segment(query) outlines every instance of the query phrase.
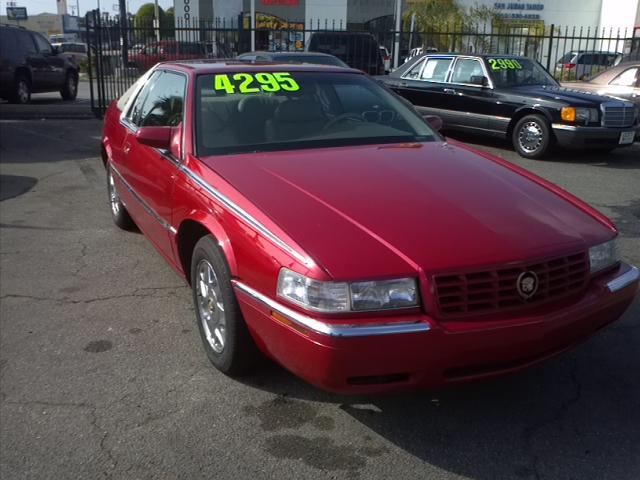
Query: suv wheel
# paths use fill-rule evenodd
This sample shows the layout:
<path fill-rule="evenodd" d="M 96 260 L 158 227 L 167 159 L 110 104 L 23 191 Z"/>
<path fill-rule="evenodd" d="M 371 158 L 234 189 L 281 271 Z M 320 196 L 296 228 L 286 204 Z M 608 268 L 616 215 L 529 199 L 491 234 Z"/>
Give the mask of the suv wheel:
<path fill-rule="evenodd" d="M 21 75 L 16 78 L 14 86 L 14 90 L 10 98 L 11 103 L 26 104 L 30 102 L 31 92 L 31 85 L 27 77 Z"/>
<path fill-rule="evenodd" d="M 552 145 L 553 139 L 550 127 L 548 122 L 542 115 L 528 115 L 519 120 L 513 130 L 512 137 L 512 143 L 517 153 L 525 158 L 538 159 L 544 156 Z"/>
<path fill-rule="evenodd" d="M 74 100 L 77 95 L 78 81 L 78 77 L 73 72 L 69 71 L 66 76 L 64 85 L 60 91 L 61 96 L 65 100 Z"/>

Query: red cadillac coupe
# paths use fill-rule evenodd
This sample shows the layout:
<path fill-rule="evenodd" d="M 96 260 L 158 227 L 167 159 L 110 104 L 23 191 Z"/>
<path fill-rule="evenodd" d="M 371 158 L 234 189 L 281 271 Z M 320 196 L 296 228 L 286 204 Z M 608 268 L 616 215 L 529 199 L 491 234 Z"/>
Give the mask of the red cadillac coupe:
<path fill-rule="evenodd" d="M 445 140 L 406 103 L 359 71 L 331 66 L 228 62 L 184 61 L 156 65 L 107 110 L 102 145 L 111 210 L 115 223 L 124 229 L 137 225 L 174 269 L 191 284 L 198 326 L 208 358 L 220 371 L 234 376 L 247 372 L 261 352 L 312 384 L 334 392 L 365 393 L 439 386 L 495 376 L 520 369 L 567 350 L 621 316 L 638 290 L 639 270 L 619 260 L 615 227 L 607 218 L 563 190 L 508 162 Z"/>

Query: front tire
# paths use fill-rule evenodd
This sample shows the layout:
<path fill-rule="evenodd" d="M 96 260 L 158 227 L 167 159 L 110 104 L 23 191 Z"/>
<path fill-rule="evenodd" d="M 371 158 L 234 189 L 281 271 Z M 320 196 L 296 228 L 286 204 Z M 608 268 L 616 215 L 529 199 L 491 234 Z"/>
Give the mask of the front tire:
<path fill-rule="evenodd" d="M 542 158 L 549 150 L 553 143 L 553 138 L 550 126 L 548 122 L 543 116 L 534 114 L 525 116 L 517 122 L 513 130 L 512 137 L 512 141 L 514 148 L 518 154 L 525 158 L 536 159 Z"/>
<path fill-rule="evenodd" d="M 73 72 L 69 71 L 66 76 L 64 85 L 60 91 L 61 96 L 63 99 L 68 101 L 75 100 L 77 96 L 78 84 L 78 77 Z"/>
<path fill-rule="evenodd" d="M 31 94 L 31 84 L 28 78 L 23 75 L 19 75 L 15 80 L 14 89 L 10 98 L 11 103 L 20 104 L 27 104 L 30 102 Z"/>
<path fill-rule="evenodd" d="M 223 373 L 232 376 L 239 376 L 249 373 L 255 366 L 259 357 L 258 351 L 245 323 L 232 287 L 230 274 L 226 261 L 213 238 L 209 235 L 200 239 L 194 248 L 191 265 L 191 283 L 198 326 L 205 351 L 212 364 Z"/>
<path fill-rule="evenodd" d="M 108 166 L 107 171 L 107 180 L 108 194 L 111 214 L 114 222 L 118 227 L 124 230 L 132 230 L 135 225 L 124 205 L 121 200 L 116 188 L 112 169 Z"/>

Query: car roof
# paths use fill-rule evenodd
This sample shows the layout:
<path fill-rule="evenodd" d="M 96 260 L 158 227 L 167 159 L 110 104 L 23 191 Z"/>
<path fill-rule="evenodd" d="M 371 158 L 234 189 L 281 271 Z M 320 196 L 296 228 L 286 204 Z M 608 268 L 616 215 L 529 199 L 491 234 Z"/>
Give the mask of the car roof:
<path fill-rule="evenodd" d="M 332 55 L 320 52 L 294 51 L 279 51 L 275 52 L 269 51 L 253 51 L 240 54 L 238 57 L 249 55 L 261 55 L 278 57 L 279 56 L 315 56 L 313 57 L 320 56 L 336 58 Z"/>
<path fill-rule="evenodd" d="M 276 71 L 305 72 L 303 71 L 313 72 L 352 73 L 365 74 L 359 70 L 331 65 L 307 64 L 295 64 L 271 61 L 261 61 L 253 63 L 249 63 L 241 60 L 217 59 L 195 59 L 191 60 L 179 60 L 159 63 L 158 67 L 167 66 L 173 66 L 200 74 L 212 74 L 224 72 L 233 72 L 244 71 L 248 72 Z"/>

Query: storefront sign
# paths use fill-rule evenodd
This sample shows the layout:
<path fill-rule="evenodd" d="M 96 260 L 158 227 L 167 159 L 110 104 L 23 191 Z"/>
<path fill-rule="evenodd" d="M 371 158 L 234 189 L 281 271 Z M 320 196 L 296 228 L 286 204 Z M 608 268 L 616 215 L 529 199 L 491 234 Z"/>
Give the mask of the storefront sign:
<path fill-rule="evenodd" d="M 511 2 L 507 3 L 503 2 L 498 2 L 494 3 L 495 10 L 540 10 L 538 11 L 544 10 L 544 4 L 536 3 L 515 3 Z"/>

